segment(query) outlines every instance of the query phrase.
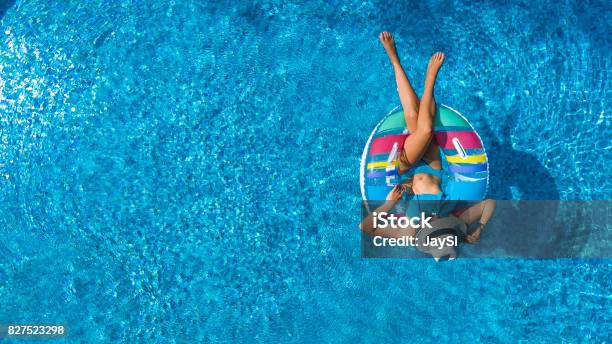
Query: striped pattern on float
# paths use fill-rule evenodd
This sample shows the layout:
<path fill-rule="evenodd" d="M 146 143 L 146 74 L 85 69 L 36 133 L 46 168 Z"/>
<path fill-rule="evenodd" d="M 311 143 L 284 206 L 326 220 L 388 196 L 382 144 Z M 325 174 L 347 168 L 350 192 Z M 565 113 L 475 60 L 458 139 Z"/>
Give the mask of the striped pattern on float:
<path fill-rule="evenodd" d="M 439 105 L 434 122 L 434 136 L 440 147 L 443 169 L 449 177 L 442 181 L 449 184 L 445 188 L 448 192 L 445 198 L 456 200 L 479 200 L 484 199 L 488 185 L 488 159 L 482 141 L 473 127 L 459 112 L 445 105 Z M 396 107 L 380 121 L 371 134 L 363 151 L 360 169 L 360 184 L 363 200 L 384 200 L 387 194 L 393 186 L 411 176 L 410 172 L 398 177 L 395 169 L 399 164 L 396 152 L 402 149 L 404 141 L 408 135 L 403 113 L 400 107 Z"/>

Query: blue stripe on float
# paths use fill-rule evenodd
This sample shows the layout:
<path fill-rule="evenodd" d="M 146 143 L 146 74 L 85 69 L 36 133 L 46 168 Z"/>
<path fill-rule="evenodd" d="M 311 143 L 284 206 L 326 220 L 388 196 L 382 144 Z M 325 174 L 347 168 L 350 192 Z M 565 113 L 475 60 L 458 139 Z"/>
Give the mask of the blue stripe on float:
<path fill-rule="evenodd" d="M 487 170 L 487 165 L 486 163 L 482 163 L 480 164 L 465 165 L 453 164 L 449 164 L 447 169 L 451 172 L 456 173 L 469 173 L 482 172 Z"/>
<path fill-rule="evenodd" d="M 397 170 L 395 169 L 394 169 L 390 171 L 372 171 L 367 173 L 367 177 L 370 178 L 377 178 L 390 176 L 394 176 L 398 174 Z"/>

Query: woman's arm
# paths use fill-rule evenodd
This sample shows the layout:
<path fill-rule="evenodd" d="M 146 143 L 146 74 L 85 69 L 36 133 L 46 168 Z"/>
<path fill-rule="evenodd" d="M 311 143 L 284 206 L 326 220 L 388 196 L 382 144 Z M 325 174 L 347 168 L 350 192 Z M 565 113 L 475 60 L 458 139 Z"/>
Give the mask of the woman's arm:
<path fill-rule="evenodd" d="M 391 210 L 395 205 L 396 201 L 387 200 L 385 203 L 369 214 L 364 218 L 359 226 L 362 231 L 368 234 L 373 235 L 378 229 L 374 228 L 374 218 L 373 214 L 376 213 L 387 212 Z"/>
<path fill-rule="evenodd" d="M 469 208 L 464 212 L 462 213 L 460 217 L 465 223 L 469 225 L 479 220 L 479 224 L 475 231 L 470 234 L 466 237 L 467 242 L 474 243 L 478 241 L 483 230 L 485 226 L 491 218 L 494 212 L 496 205 L 495 200 L 487 199 Z"/>
<path fill-rule="evenodd" d="M 387 196 L 386 202 L 364 218 L 359 226 L 361 230 L 367 234 L 385 237 L 394 237 L 413 236 L 416 232 L 416 230 L 411 228 L 405 229 L 388 226 L 384 228 L 374 228 L 374 213 L 390 212 L 397 202 L 401 198 L 405 191 L 405 188 L 401 185 L 396 185 Z"/>

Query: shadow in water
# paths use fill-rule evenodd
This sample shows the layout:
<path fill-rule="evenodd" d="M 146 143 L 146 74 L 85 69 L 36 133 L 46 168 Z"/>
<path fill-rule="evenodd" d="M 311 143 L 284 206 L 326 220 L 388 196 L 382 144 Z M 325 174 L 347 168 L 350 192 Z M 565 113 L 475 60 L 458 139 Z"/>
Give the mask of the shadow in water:
<path fill-rule="evenodd" d="M 489 125 L 479 128 L 479 132 L 486 146 L 490 171 L 488 197 L 498 200 L 498 207 L 480 243 L 474 246 L 466 247 L 466 251 L 479 256 L 551 258 L 549 257 L 576 257 L 585 255 L 584 249 L 590 237 L 592 226 L 585 226 L 585 219 L 589 219 L 590 204 L 565 202 L 559 202 L 559 191 L 555 180 L 549 171 L 533 153 L 513 149 L 511 135 L 511 117 L 506 117 L 501 125 L 501 133 L 499 137 L 494 134 Z M 506 202 L 500 200 L 516 200 Z"/>
<path fill-rule="evenodd" d="M 477 257 L 493 257 L 502 258 L 506 257 L 527 258 L 609 258 L 612 252 L 609 248 L 609 244 L 612 240 L 609 223 L 612 213 L 611 203 L 607 201 L 498 201 L 495 213 L 477 245 L 465 245 L 466 256 Z"/>
<path fill-rule="evenodd" d="M 511 127 L 510 118 L 508 116 L 502 125 L 501 138 L 497 137 L 488 125 L 478 129 L 485 144 L 489 161 L 490 176 L 489 181 L 489 197 L 499 200 L 519 199 L 524 200 L 559 200 L 559 193 L 556 182 L 545 166 L 540 162 L 536 156 L 530 153 L 514 149 L 512 145 L 510 133 Z"/>
<path fill-rule="evenodd" d="M 1 20 L 9 9 L 15 4 L 16 0 L 0 0 L 0 20 Z"/>

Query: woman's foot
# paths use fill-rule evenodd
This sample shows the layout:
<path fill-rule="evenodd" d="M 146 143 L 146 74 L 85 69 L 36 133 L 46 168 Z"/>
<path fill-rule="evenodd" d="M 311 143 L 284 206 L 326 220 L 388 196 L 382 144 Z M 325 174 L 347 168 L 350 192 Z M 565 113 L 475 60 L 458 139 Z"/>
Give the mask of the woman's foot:
<path fill-rule="evenodd" d="M 436 52 L 438 53 L 433 54 L 429 61 L 427 70 L 426 75 L 426 85 L 430 82 L 432 86 L 435 81 L 437 74 L 443 63 L 445 59 L 445 55 L 441 52 Z"/>
<path fill-rule="evenodd" d="M 397 54 L 395 45 L 394 38 L 391 34 L 391 33 L 385 31 L 380 33 L 379 38 L 388 55 L 390 60 L 392 64 L 399 63 L 399 58 Z"/>

